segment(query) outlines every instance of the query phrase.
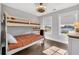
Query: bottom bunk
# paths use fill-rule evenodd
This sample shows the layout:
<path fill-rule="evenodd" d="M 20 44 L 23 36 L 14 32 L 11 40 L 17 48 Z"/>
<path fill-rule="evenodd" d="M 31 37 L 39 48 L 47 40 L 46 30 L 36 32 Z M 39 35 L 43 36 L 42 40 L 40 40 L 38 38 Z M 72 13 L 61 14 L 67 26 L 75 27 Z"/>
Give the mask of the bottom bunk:
<path fill-rule="evenodd" d="M 27 35 L 23 35 L 15 36 L 15 37 L 17 41 L 17 43 L 8 43 L 8 50 L 6 54 L 8 55 L 13 54 L 20 51 L 33 45 L 39 43 L 43 43 L 44 38 L 43 37 L 43 36 L 35 34 L 27 34 L 29 35 L 25 34 Z"/>

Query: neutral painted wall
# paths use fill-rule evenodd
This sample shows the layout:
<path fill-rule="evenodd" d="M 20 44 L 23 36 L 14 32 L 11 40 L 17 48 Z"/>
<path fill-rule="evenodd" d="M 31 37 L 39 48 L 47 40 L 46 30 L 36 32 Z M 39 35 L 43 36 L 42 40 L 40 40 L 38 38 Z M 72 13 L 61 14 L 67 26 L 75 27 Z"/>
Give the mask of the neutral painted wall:
<path fill-rule="evenodd" d="M 53 13 L 47 14 L 45 15 L 40 17 L 41 23 L 43 19 L 43 17 L 52 16 L 52 29 L 53 27 L 52 32 L 52 40 L 58 41 L 63 43 L 67 43 L 68 41 L 68 39 L 64 36 L 59 34 L 59 16 L 57 15 L 64 13 L 72 11 L 77 10 L 79 11 L 79 5 L 77 5 L 75 6 L 61 10 L 57 11 Z M 78 19 L 79 21 L 79 17 L 78 15 Z M 49 21 L 50 21 L 50 20 L 49 19 Z"/>
<path fill-rule="evenodd" d="M 39 22 L 39 18 L 36 16 L 25 12 L 20 10 L 16 9 L 3 5 L 1 6 L 3 6 L 3 10 L 6 11 L 7 11 L 7 13 L 13 16 L 14 16 L 22 18 L 34 20 L 38 20 Z M 26 32 L 26 34 L 34 32 L 32 28 L 33 27 L 7 27 L 7 32 L 13 35 L 18 35 L 25 34 Z"/>

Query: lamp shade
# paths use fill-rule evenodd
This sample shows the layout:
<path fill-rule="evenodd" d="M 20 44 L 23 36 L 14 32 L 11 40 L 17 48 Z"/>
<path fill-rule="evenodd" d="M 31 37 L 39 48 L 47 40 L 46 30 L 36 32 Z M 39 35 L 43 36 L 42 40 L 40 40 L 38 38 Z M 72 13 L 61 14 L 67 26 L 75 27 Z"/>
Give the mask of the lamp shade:
<path fill-rule="evenodd" d="M 79 28 L 79 22 L 75 22 L 74 25 L 74 27 Z"/>
<path fill-rule="evenodd" d="M 79 22 L 75 22 L 74 25 L 76 33 L 77 32 L 79 32 Z"/>

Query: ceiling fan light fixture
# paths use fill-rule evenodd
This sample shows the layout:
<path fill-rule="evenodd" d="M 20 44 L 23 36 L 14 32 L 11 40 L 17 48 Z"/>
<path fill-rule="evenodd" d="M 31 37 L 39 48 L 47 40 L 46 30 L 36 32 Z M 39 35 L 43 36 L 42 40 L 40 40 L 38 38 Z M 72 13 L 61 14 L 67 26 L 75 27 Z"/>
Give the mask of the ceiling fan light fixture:
<path fill-rule="evenodd" d="M 37 11 L 41 13 L 45 12 L 45 5 L 44 7 L 43 3 L 40 3 L 36 8 Z"/>

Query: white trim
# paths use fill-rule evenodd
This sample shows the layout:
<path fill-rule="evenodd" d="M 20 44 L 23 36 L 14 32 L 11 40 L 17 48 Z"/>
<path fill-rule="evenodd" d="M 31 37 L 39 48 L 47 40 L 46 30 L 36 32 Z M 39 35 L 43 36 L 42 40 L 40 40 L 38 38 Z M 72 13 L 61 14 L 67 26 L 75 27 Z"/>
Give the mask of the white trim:
<path fill-rule="evenodd" d="M 10 55 L 20 51 L 26 48 L 30 47 L 35 44 L 40 42 L 41 44 L 44 39 L 45 38 L 43 38 L 39 40 L 27 45 L 19 48 L 15 49 L 12 50 L 7 52 L 7 55 Z"/>

